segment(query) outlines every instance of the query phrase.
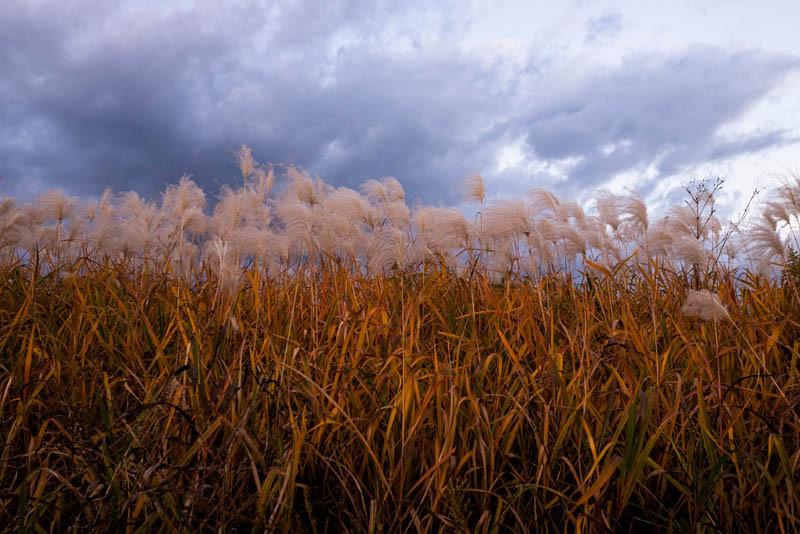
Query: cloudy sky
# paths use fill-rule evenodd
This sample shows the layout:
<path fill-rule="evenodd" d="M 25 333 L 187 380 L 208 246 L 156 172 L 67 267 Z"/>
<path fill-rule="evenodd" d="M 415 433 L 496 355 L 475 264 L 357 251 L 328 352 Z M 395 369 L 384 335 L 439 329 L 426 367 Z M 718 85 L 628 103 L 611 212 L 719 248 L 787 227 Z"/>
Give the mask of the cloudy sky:
<path fill-rule="evenodd" d="M 448 204 L 459 200 L 454 186 L 470 173 L 481 172 L 495 195 L 513 194 L 541 186 L 581 200 L 598 187 L 638 189 L 655 201 L 673 195 L 676 183 L 709 173 L 726 177 L 729 204 L 741 203 L 756 183 L 769 185 L 776 175 L 800 169 L 800 3 L 795 0 L 571 1 L 444 2 L 346 1 L 208 2 L 135 0 L 126 2 L 3 0 L 0 22 L 0 194 L 28 197 L 50 187 L 61 187 L 76 195 L 94 195 L 108 187 L 154 195 L 185 172 L 212 189 L 238 181 L 231 154 L 242 143 L 252 146 L 257 160 L 299 164 L 337 185 L 356 185 L 366 179 L 392 174 L 403 182 L 411 200 Z"/>

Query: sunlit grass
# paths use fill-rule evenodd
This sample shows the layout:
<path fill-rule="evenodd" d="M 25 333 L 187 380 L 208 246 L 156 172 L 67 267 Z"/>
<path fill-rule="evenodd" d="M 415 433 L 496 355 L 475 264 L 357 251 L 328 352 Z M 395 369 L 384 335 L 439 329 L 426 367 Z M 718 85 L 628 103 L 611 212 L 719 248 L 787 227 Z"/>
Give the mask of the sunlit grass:
<path fill-rule="evenodd" d="M 22 531 L 227 531 L 394 532 L 417 531 L 718 531 L 793 532 L 799 530 L 800 436 L 800 260 L 800 178 L 785 182 L 757 216 L 728 222 L 717 220 L 715 197 L 723 182 L 705 180 L 686 186 L 687 201 L 654 218 L 639 195 L 598 192 L 593 211 L 539 188 L 522 198 L 488 199 L 480 175 L 462 184 L 476 214 L 468 218 L 457 208 L 406 205 L 404 189 L 394 177 L 366 181 L 359 191 L 335 187 L 289 166 L 276 186 L 275 166 L 258 164 L 244 146 L 238 154 L 243 186 L 224 189 L 209 214 L 204 191 L 185 176 L 154 202 L 129 192 L 86 202 L 49 190 L 28 204 L 0 200 L 0 517 L 5 527 Z"/>
<path fill-rule="evenodd" d="M 216 274 L 200 272 L 195 285 L 156 269 L 80 260 L 65 272 L 35 275 L 29 264 L 4 267 L 0 284 L 0 516 L 7 528 L 26 530 L 151 530 L 417 531 L 633 530 L 793 532 L 800 526 L 800 363 L 800 299 L 795 285 L 746 276 L 737 281 L 722 275 L 717 293 L 730 316 L 707 322 L 682 315 L 686 280 L 653 265 L 574 282 L 564 275 L 494 283 L 479 272 L 460 277 L 431 266 L 419 272 L 363 277 L 335 265 L 270 278 L 256 267 L 245 270 L 238 291 L 218 292 Z"/>

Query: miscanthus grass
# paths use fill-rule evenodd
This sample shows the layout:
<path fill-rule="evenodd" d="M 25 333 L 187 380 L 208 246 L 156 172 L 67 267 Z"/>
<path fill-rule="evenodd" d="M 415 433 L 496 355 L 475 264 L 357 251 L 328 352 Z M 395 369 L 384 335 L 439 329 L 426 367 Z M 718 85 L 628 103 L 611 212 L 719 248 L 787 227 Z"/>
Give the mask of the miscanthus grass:
<path fill-rule="evenodd" d="M 685 292 L 682 281 L 659 272 L 626 279 L 598 276 L 577 284 L 559 277 L 494 284 L 480 272 L 466 280 L 438 267 L 412 274 L 360 278 L 344 268 L 330 267 L 311 273 L 261 281 L 259 270 L 244 270 L 242 285 L 233 296 L 218 293 L 215 276 L 192 288 L 184 280 L 145 270 L 132 276 L 121 266 L 86 263 L 79 264 L 81 276 L 32 275 L 29 267 L 4 267 L 0 292 L 0 429 L 0 516 L 7 527 L 23 530 L 206 530 L 363 531 L 626 530 L 791 532 L 798 529 L 800 466 L 800 303 L 795 286 L 753 277 L 739 283 L 722 279 L 716 304 L 726 306 L 727 314 L 709 322 L 681 312 Z"/>
<path fill-rule="evenodd" d="M 473 220 L 454 208 L 406 206 L 403 188 L 392 177 L 368 182 L 359 191 L 332 187 L 300 170 L 259 165 L 244 148 L 238 155 L 244 186 L 225 189 L 209 212 L 205 193 L 187 177 L 166 190 L 160 202 L 108 192 L 91 204 L 51 191 L 32 204 L 0 201 L 0 515 L 4 529 L 24 531 L 273 531 L 296 532 L 702 531 L 794 532 L 800 528 L 800 309 L 797 246 L 799 182 L 783 185 L 756 220 L 727 225 L 714 218 L 712 185 L 690 190 L 692 201 L 654 218 L 638 196 L 599 193 L 593 213 L 541 189 L 520 199 L 488 200 L 480 176 L 465 181 L 465 196 L 479 208 Z"/>

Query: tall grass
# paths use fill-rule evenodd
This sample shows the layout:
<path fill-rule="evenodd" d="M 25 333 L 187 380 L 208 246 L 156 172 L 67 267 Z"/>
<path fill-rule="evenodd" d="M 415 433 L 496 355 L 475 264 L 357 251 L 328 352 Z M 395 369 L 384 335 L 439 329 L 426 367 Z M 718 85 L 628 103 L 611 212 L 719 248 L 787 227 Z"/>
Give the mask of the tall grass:
<path fill-rule="evenodd" d="M 224 187 L 211 212 L 207 211 L 207 194 L 186 176 L 165 190 L 159 202 L 142 199 L 135 191 L 115 196 L 109 190 L 99 199 L 88 203 L 56 191 L 47 191 L 31 203 L 19 205 L 11 198 L 0 201 L 0 263 L 32 265 L 38 273 L 67 269 L 81 258 L 158 270 L 194 282 L 203 265 L 211 268 L 226 292 L 236 292 L 244 266 L 254 266 L 271 276 L 314 269 L 332 263 L 345 266 L 356 275 L 384 275 L 396 268 L 417 273 L 426 265 L 443 264 L 462 275 L 479 270 L 498 283 L 505 278 L 535 278 L 556 273 L 576 274 L 587 267 L 600 272 L 650 265 L 652 261 L 689 277 L 694 290 L 713 289 L 717 271 L 745 266 L 765 274 L 783 267 L 800 246 L 800 178 L 784 184 L 764 206 L 760 217 L 729 224 L 716 218 L 715 195 L 720 184 L 703 182 L 689 191 L 691 202 L 678 204 L 659 216 L 650 213 L 644 201 L 635 194 L 617 195 L 601 190 L 596 196 L 593 210 L 587 213 L 581 205 L 535 188 L 522 197 L 487 200 L 482 178 L 474 175 L 464 183 L 464 198 L 475 205 L 477 216 L 470 221 L 459 209 L 434 206 L 408 207 L 401 183 L 390 177 L 365 182 L 359 191 L 331 186 L 301 170 L 286 166 L 282 173 L 254 161 L 249 150 L 244 146 L 238 155 L 244 184 L 237 188 Z"/>
<path fill-rule="evenodd" d="M 228 300 L 218 299 L 213 280 L 195 287 L 150 271 L 132 277 L 117 267 L 84 264 L 81 277 L 32 276 L 27 268 L 3 269 L 0 297 L 0 375 L 3 451 L 0 464 L 0 517 L 21 530 L 283 529 L 287 531 L 514 530 L 648 530 L 797 531 L 800 442 L 799 404 L 800 304 L 796 288 L 753 278 L 735 286 L 732 279 L 722 281 L 720 296 L 731 318 L 709 323 L 681 316 L 682 286 L 643 275 L 633 279 L 593 278 L 591 284 L 574 285 L 558 277 L 494 285 L 480 273 L 466 281 L 438 268 L 414 275 L 363 278 L 339 267 L 265 282 L 256 270 L 247 270 L 245 285 Z"/>
<path fill-rule="evenodd" d="M 485 201 L 475 178 L 468 185 L 482 212 L 473 223 L 445 207 L 405 211 L 402 188 L 390 180 L 371 182 L 362 193 L 332 189 L 295 170 L 291 187 L 274 194 L 272 172 L 242 153 L 244 188 L 226 191 L 210 217 L 204 215 L 205 197 L 188 179 L 169 191 L 159 206 L 131 195 L 115 200 L 109 194 L 82 211 L 69 198 L 53 195 L 47 212 L 6 202 L 0 209 L 4 230 L 0 242 L 0 515 L 6 528 L 27 531 L 279 530 L 288 532 L 507 531 L 720 531 L 791 532 L 800 529 L 800 295 L 794 277 L 762 277 L 754 270 L 726 268 L 712 260 L 715 229 L 677 210 L 660 222 L 650 222 L 636 198 L 603 195 L 598 215 L 584 215 L 578 206 L 539 191 L 503 212 Z M 707 255 L 698 258 L 655 231 L 688 229 Z M 714 268 L 695 269 L 701 258 Z M 777 239 L 787 244 L 776 219 Z M 582 248 L 569 228 L 585 238 Z"/>

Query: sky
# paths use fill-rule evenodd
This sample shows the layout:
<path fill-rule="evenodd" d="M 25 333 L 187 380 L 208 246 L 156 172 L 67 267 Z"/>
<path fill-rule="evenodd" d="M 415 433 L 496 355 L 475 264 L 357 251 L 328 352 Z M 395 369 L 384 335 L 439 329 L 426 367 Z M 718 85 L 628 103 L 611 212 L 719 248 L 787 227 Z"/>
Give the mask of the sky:
<path fill-rule="evenodd" d="M 0 194 L 29 198 L 48 188 L 59 187 L 74 195 L 95 196 L 108 187 L 154 196 L 185 173 L 210 190 L 241 182 L 233 161 L 237 147 L 247 143 L 258 161 L 298 165 L 336 185 L 355 187 L 366 179 L 392 175 L 402 181 L 410 201 L 445 205 L 459 203 L 458 184 L 474 172 L 483 175 L 490 196 L 517 195 L 537 186 L 583 202 L 598 188 L 638 190 L 655 204 L 674 201 L 687 179 L 719 175 L 726 180 L 723 196 L 729 210 L 743 205 L 755 187 L 768 187 L 800 166 L 800 2 L 771 0 L 575 1 L 403 2 L 374 0 L 237 2 L 3 0 L 0 23 Z"/>

